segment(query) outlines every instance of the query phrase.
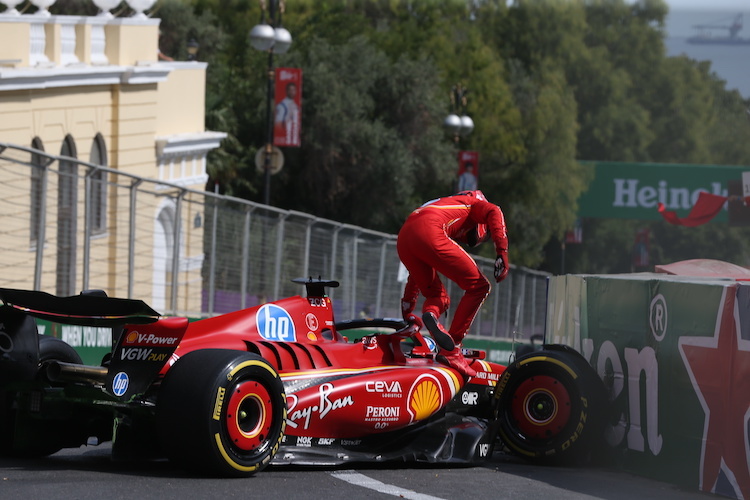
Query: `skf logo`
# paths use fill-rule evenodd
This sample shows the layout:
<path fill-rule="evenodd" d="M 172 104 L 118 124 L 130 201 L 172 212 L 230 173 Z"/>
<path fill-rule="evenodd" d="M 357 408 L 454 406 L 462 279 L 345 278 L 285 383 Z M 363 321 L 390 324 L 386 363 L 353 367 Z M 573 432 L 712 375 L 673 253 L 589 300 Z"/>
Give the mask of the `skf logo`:
<path fill-rule="evenodd" d="M 274 304 L 264 304 L 258 311 L 256 315 L 256 322 L 259 334 L 263 338 L 270 341 L 276 341 L 291 342 L 296 341 L 296 336 L 294 323 L 289 313 L 284 309 Z"/>

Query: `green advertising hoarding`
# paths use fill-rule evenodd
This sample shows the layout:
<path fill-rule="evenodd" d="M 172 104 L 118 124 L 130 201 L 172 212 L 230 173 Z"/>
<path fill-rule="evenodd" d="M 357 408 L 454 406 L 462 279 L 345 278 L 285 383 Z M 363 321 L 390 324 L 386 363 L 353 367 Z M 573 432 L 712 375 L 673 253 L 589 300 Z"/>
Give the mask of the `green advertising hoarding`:
<path fill-rule="evenodd" d="M 110 328 L 62 324 L 56 323 L 36 318 L 38 333 L 52 336 L 61 339 L 73 347 L 81 357 L 84 364 L 98 366 L 101 364 L 103 357 L 111 352 L 112 348 L 112 329 Z"/>
<path fill-rule="evenodd" d="M 750 167 L 736 166 L 605 162 L 581 162 L 594 170 L 594 177 L 588 189 L 579 199 L 579 216 L 593 218 L 614 218 L 656 220 L 662 219 L 656 207 L 660 201 L 669 210 L 676 211 L 680 217 L 686 215 L 694 204 L 701 190 L 721 196 L 727 196 L 728 180 L 742 181 L 742 172 L 750 171 Z M 726 222 L 728 217 L 726 209 L 714 218 L 712 222 Z"/>
<path fill-rule="evenodd" d="M 563 276 L 551 278 L 547 322 L 547 342 L 568 344 L 580 351 L 597 371 L 609 390 L 612 403 L 606 430 L 607 453 L 615 463 L 634 473 L 683 486 L 736 498 L 750 498 L 750 474 L 748 466 L 748 416 L 750 412 L 750 286 L 730 281 L 698 281 L 649 274 L 613 276 Z"/>

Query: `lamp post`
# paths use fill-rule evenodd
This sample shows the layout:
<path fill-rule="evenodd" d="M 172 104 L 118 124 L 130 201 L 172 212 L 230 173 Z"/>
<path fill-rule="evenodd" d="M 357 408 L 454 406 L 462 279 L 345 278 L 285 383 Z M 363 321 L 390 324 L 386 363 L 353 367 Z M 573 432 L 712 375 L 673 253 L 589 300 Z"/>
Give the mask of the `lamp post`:
<path fill-rule="evenodd" d="M 467 98 L 468 90 L 459 83 L 452 87 L 450 96 L 451 106 L 451 113 L 444 119 L 444 126 L 448 132 L 452 135 L 456 144 L 458 144 L 460 138 L 469 134 L 473 131 L 474 125 L 473 121 L 466 113 Z"/>
<path fill-rule="evenodd" d="M 249 36 L 252 47 L 258 50 L 268 52 L 267 79 L 266 125 L 266 140 L 264 152 L 264 203 L 270 206 L 270 185 L 273 149 L 273 117 L 272 110 L 274 99 L 274 92 L 275 76 L 273 62 L 274 54 L 285 54 L 289 49 L 292 42 L 292 37 L 288 30 L 282 27 L 282 16 L 285 6 L 283 0 L 269 0 L 267 9 L 265 0 L 261 0 L 261 22 L 251 29 Z"/>
<path fill-rule="evenodd" d="M 200 47 L 199 43 L 192 37 L 187 44 L 187 54 L 188 52 L 187 61 L 196 61 L 198 51 Z"/>

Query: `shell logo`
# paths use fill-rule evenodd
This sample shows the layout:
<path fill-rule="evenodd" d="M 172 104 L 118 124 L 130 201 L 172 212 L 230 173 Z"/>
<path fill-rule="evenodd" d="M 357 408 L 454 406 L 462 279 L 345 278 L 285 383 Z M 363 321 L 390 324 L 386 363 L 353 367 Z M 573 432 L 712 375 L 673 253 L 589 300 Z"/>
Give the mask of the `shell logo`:
<path fill-rule="evenodd" d="M 442 394 L 442 390 L 437 379 L 429 375 L 421 375 L 415 382 L 410 390 L 409 399 L 408 410 L 412 417 L 412 421 L 417 421 L 422 420 L 430 416 L 441 408 L 443 399 Z"/>
<path fill-rule="evenodd" d="M 125 342 L 129 344 L 131 344 L 137 341 L 138 337 L 138 332 L 136 331 L 131 331 L 127 336 Z"/>

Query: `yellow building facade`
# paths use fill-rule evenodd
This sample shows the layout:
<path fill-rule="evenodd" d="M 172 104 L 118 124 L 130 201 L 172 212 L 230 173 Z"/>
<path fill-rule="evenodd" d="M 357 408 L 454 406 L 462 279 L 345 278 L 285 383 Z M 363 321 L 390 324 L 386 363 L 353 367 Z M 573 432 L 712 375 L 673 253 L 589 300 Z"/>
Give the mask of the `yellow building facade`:
<path fill-rule="evenodd" d="M 5 241 L 0 250 L 0 287 L 35 288 L 60 295 L 73 295 L 85 288 L 99 288 L 114 296 L 143 298 L 161 312 L 181 313 L 200 311 L 203 246 L 202 202 L 183 204 L 192 191 L 203 191 L 206 181 L 206 154 L 219 146 L 226 133 L 204 130 L 206 63 L 195 61 L 158 61 L 159 19 L 147 18 L 138 8 L 134 17 L 116 18 L 105 11 L 98 16 L 51 16 L 43 6 L 34 14 L 18 14 L 8 2 L 8 8 L 0 14 L 0 144 L 24 147 L 35 151 L 15 150 L 16 161 L 0 161 L 0 233 Z M 46 169 L 47 157 L 34 151 L 59 158 Z M 171 297 L 175 283 L 180 285 L 180 297 Z M 6 148 L 6 160 L 13 157 Z"/>

